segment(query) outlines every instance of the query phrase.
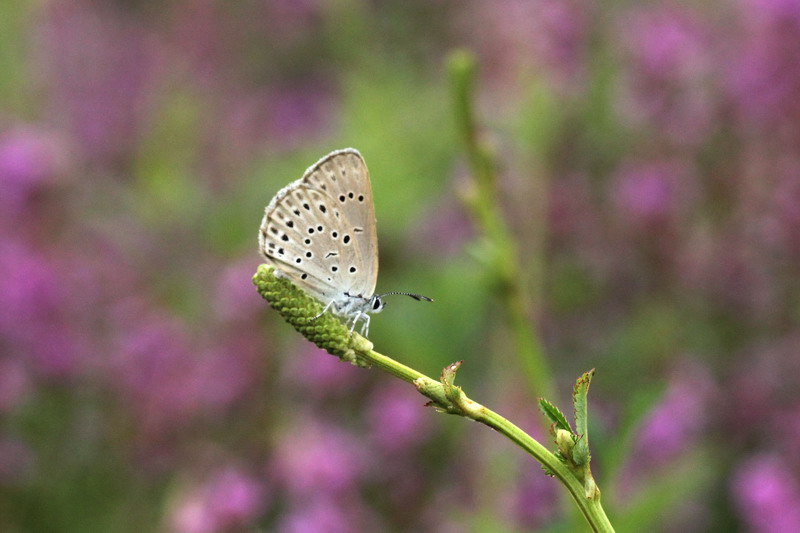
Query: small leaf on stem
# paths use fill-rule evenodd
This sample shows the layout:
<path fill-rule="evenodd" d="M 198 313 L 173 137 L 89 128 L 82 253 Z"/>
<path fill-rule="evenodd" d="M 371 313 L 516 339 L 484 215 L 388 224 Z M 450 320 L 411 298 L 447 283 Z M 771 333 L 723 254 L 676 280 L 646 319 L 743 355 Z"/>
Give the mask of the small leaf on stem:
<path fill-rule="evenodd" d="M 539 407 L 543 414 L 555 425 L 555 429 L 561 429 L 573 433 L 572 429 L 564 414 L 554 405 L 544 398 L 539 398 Z"/>

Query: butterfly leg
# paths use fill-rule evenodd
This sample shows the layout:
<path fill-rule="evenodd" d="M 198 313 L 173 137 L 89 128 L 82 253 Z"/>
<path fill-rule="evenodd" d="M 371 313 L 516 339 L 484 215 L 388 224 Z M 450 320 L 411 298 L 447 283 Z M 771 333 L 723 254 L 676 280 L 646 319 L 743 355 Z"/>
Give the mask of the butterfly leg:
<path fill-rule="evenodd" d="M 364 320 L 361 331 L 362 336 L 363 336 L 368 339 L 369 333 L 369 327 L 371 318 L 368 314 L 364 313 L 363 312 L 362 316 Z"/>
<path fill-rule="evenodd" d="M 324 308 L 321 313 L 320 313 L 311 319 L 312 321 L 316 320 L 322 316 L 330 309 L 333 304 L 335 300 L 331 300 Z"/>
<path fill-rule="evenodd" d="M 357 323 L 359 319 L 363 316 L 363 312 L 359 311 L 353 316 L 352 323 L 350 330 L 350 335 L 351 337 L 353 333 Z"/>

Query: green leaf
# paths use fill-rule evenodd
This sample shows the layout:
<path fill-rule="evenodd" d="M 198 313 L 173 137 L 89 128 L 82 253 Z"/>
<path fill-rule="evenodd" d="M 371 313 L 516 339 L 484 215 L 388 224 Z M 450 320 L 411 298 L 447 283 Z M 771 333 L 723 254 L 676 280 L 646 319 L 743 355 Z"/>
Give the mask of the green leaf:
<path fill-rule="evenodd" d="M 588 432 L 588 403 L 587 399 L 589 387 L 596 369 L 592 370 L 583 374 L 576 382 L 573 393 L 573 399 L 575 414 L 576 433 L 578 434 L 579 438 L 573 450 L 573 459 L 576 465 L 582 465 L 588 463 L 590 459 Z"/>
<path fill-rule="evenodd" d="M 562 429 L 573 433 L 572 429 L 564 414 L 554 405 L 544 398 L 539 398 L 539 407 L 542 412 L 551 422 L 555 424 L 556 429 Z"/>

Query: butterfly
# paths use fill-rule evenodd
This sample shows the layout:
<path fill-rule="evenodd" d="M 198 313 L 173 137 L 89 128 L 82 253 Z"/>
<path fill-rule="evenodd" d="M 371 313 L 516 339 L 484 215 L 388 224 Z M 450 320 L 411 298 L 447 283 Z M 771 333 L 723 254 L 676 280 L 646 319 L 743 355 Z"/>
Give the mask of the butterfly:
<path fill-rule="evenodd" d="M 362 321 L 361 334 L 369 335 L 370 314 L 380 313 L 386 305 L 382 297 L 393 294 L 405 295 L 420 301 L 434 301 L 426 296 L 403 292 L 375 293 L 378 269 L 378 250 L 376 222 L 369 172 L 361 154 L 352 147 L 331 152 L 309 167 L 301 178 L 280 190 L 266 208 L 259 232 L 259 249 L 264 258 L 281 274 L 325 306 L 317 318 L 329 311 L 346 321 L 352 334 L 358 322 Z"/>

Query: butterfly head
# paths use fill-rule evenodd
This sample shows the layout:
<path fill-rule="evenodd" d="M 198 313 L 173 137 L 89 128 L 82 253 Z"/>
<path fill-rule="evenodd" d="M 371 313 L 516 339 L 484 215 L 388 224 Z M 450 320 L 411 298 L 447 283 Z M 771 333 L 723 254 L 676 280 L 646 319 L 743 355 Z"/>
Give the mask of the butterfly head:
<path fill-rule="evenodd" d="M 368 312 L 373 314 L 380 313 L 383 309 L 385 307 L 386 303 L 382 298 L 383 295 L 373 295 L 369 301 L 369 308 Z"/>

